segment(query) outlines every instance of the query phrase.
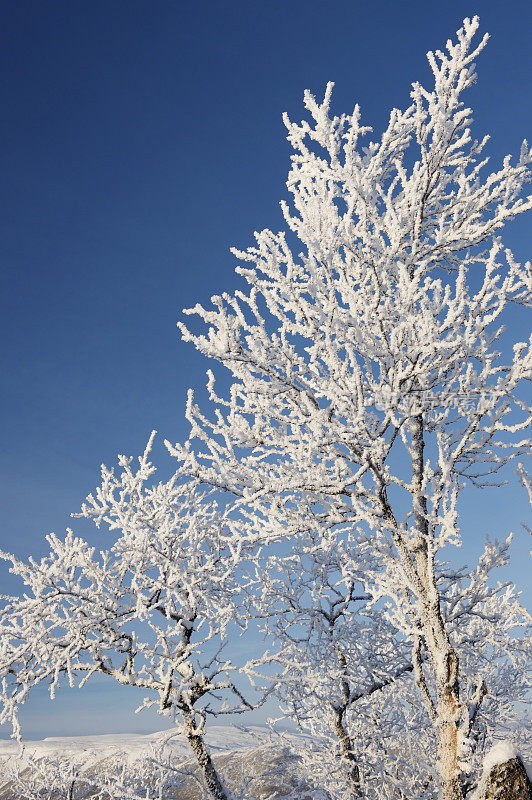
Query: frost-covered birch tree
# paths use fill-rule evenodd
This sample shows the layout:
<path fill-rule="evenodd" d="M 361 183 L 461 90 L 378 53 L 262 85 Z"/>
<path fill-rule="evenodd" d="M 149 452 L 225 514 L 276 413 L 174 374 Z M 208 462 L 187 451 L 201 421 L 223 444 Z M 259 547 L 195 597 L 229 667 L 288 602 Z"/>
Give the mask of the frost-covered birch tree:
<path fill-rule="evenodd" d="M 371 583 L 376 560 L 368 542 L 356 541 L 356 531 L 340 529 L 322 530 L 318 523 L 315 530 L 295 538 L 288 553 L 264 555 L 255 561 L 256 576 L 252 585 L 250 615 L 256 617 L 271 647 L 252 664 L 258 676 L 261 667 L 275 665 L 278 670 L 269 678 L 285 718 L 296 723 L 300 731 L 307 734 L 312 745 L 308 752 L 300 748 L 301 762 L 312 762 L 306 781 L 325 790 L 331 797 L 351 799 L 369 795 L 374 786 L 383 797 L 383 768 L 393 760 L 391 754 L 386 755 L 386 740 L 404 735 L 407 724 L 398 696 L 402 687 L 399 680 L 413 671 L 408 646 L 382 612 L 371 606 L 372 595 L 365 590 Z M 392 713 L 386 723 L 381 713 L 383 701 Z M 393 687 L 394 703 L 390 702 L 389 687 Z M 374 724 L 379 715 L 381 724 Z"/>
<path fill-rule="evenodd" d="M 525 453 L 531 416 L 522 385 L 532 377 L 531 345 L 514 334 L 512 349 L 502 337 L 502 321 L 515 304 L 530 305 L 531 289 L 530 264 L 520 264 L 500 238 L 505 224 L 532 207 L 523 190 L 530 177 L 531 152 L 525 140 L 517 160 L 508 156 L 491 172 L 485 155 L 488 136 L 478 140 L 471 135 L 472 114 L 462 98 L 476 79 L 474 62 L 489 38 L 474 42 L 480 21 L 467 18 L 446 50 L 427 53 L 434 82 L 427 88 L 415 82 L 406 110 L 393 109 L 382 136 L 372 139 L 356 105 L 352 114 L 331 115 L 332 83 L 320 103 L 307 91 L 304 101 L 311 120 L 295 123 L 284 117 L 293 154 L 287 186 L 293 201 L 281 203 L 287 230 L 257 232 L 255 246 L 235 251 L 247 288 L 212 298 L 213 307 L 188 309 L 203 320 L 209 331 L 198 336 L 181 324 L 182 335 L 202 353 L 227 367 L 233 379 L 229 394 L 222 394 L 211 372 L 208 384 L 214 413 L 201 412 L 191 391 L 186 412 L 192 428 L 188 445 L 170 447 L 202 481 L 231 492 L 262 525 L 291 532 L 282 522 L 304 502 L 322 510 L 322 524 L 361 525 L 387 564 L 375 593 L 394 605 L 399 627 L 410 642 L 417 686 L 434 730 L 442 799 L 458 800 L 467 779 L 469 733 L 484 692 L 482 669 L 471 689 L 464 677 L 460 637 L 451 624 L 454 604 L 442 590 L 441 548 L 460 543 L 459 500 L 463 486 L 490 487 L 503 479 L 505 466 Z M 489 612 L 497 619 L 497 604 L 493 601 Z"/>
<path fill-rule="evenodd" d="M 270 679 L 284 715 L 309 736 L 310 748 L 300 750 L 301 765 L 306 765 L 307 783 L 325 789 L 330 797 L 341 800 L 398 798 L 400 789 L 407 798 L 434 798 L 436 754 L 428 717 L 418 703 L 412 701 L 416 694 L 415 678 L 429 657 L 419 638 L 412 649 L 409 618 L 399 617 L 396 604 L 376 602 L 376 587 L 382 580 L 379 556 L 370 537 L 356 528 L 340 526 L 324 529 L 317 518 L 311 531 L 292 537 L 289 552 L 261 555 L 256 561 L 256 577 L 250 587 L 251 615 L 257 617 L 271 644 L 269 650 L 255 661 L 258 673 L 261 665 L 277 665 L 277 671 Z M 482 772 L 482 759 L 492 743 L 497 724 L 503 719 L 509 727 L 515 720 L 514 702 L 527 700 L 526 666 L 530 648 L 514 633 L 527 623 L 527 616 L 509 584 L 490 585 L 492 571 L 506 563 L 510 540 L 501 545 L 488 543 L 475 572 L 452 568 L 450 564 L 438 564 L 436 579 L 449 632 L 460 653 L 462 689 L 471 695 L 467 736 L 468 758 L 472 769 L 466 786 L 474 786 L 473 776 Z M 301 526 L 313 517 L 312 508 L 300 508 Z"/>
<path fill-rule="evenodd" d="M 249 707 L 234 679 L 237 669 L 225 655 L 227 643 L 239 620 L 236 576 L 246 545 L 246 536 L 236 525 L 224 520 L 215 502 L 177 471 L 169 481 L 153 483 L 155 468 L 149 461 L 153 435 L 136 469 L 131 458 L 119 457 L 119 474 L 102 466 L 102 483 L 76 516 L 92 519 L 98 527 L 104 522 L 113 539 L 109 549 L 98 551 L 69 530 L 64 539 L 49 534 L 50 553 L 39 561 L 29 557 L 28 562 L 3 552 L 0 557 L 11 563 L 10 571 L 23 580 L 24 594 L 4 598 L 0 618 L 0 722 L 12 721 L 15 736 L 19 736 L 18 710 L 37 684 L 48 684 L 52 699 L 62 679 L 81 687 L 95 675 L 103 675 L 125 687 L 135 687 L 147 693 L 142 707 L 151 707 L 180 724 L 213 798 L 227 798 L 202 735 L 206 715 L 241 711 Z"/>

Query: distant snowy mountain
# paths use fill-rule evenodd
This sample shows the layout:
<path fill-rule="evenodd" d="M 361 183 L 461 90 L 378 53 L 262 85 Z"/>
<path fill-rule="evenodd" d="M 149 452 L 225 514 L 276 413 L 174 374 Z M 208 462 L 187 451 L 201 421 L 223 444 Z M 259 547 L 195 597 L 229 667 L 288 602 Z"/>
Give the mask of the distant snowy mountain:
<path fill-rule="evenodd" d="M 173 766 L 189 771 L 192 775 L 176 782 L 180 784 L 170 796 L 180 800 L 199 800 L 201 793 L 193 777 L 197 772 L 189 746 L 181 734 L 170 729 L 146 735 L 134 734 L 113 734 L 71 737 L 51 737 L 41 740 L 24 742 L 24 751 L 16 741 L 0 739 L 0 800 L 18 800 L 5 782 L 7 761 L 25 765 L 29 756 L 35 759 L 64 759 L 79 766 L 81 773 L 95 777 L 124 764 L 133 772 L 146 763 L 146 759 L 157 757 L 168 759 Z M 242 727 L 226 726 L 212 726 L 205 737 L 218 770 L 234 785 L 252 779 L 247 792 L 248 798 L 282 797 L 295 787 L 287 771 L 288 765 L 297 761 L 292 749 L 305 738 L 294 733 L 281 738 L 265 727 L 257 726 Z"/>
<path fill-rule="evenodd" d="M 25 751 L 34 753 L 38 757 L 43 756 L 72 755 L 77 757 L 85 753 L 93 753 L 96 758 L 105 758 L 117 752 L 126 752 L 132 758 L 141 758 L 149 754 L 153 748 L 168 747 L 178 758 L 187 759 L 190 755 L 189 745 L 181 734 L 171 729 L 149 734 L 130 734 L 126 733 L 67 737 L 48 737 L 42 740 L 24 741 Z M 238 752 L 256 748 L 271 741 L 272 736 L 268 728 L 260 726 L 239 727 L 231 726 L 212 726 L 207 729 L 205 738 L 213 755 L 218 752 L 225 753 L 232 751 Z M 0 740 L 0 759 L 19 754 L 20 746 L 15 740 Z"/>

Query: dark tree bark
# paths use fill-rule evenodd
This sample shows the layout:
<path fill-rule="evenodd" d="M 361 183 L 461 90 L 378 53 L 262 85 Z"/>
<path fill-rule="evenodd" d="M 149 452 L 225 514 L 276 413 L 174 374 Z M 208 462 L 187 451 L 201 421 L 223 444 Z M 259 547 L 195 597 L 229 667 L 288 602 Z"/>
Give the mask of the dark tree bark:
<path fill-rule="evenodd" d="M 220 780 L 215 767 L 201 735 L 196 732 L 193 718 L 185 717 L 185 735 L 201 769 L 207 789 L 215 800 L 229 800 L 229 797 Z"/>

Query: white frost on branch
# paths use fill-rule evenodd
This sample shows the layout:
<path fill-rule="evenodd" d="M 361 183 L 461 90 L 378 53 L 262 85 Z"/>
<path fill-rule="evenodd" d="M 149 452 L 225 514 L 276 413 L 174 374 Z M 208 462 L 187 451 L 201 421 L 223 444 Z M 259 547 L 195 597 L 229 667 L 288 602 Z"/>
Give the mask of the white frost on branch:
<path fill-rule="evenodd" d="M 505 481 L 505 468 L 528 452 L 532 414 L 525 387 L 532 377 L 532 341 L 503 340 L 504 325 L 513 306 L 531 306 L 531 263 L 520 264 L 500 238 L 505 224 L 532 207 L 524 188 L 531 178 L 532 152 L 525 140 L 517 160 L 508 156 L 491 171 L 485 153 L 489 136 L 477 141 L 471 135 L 472 113 L 462 98 L 476 80 L 474 62 L 488 40 L 473 41 L 480 21 L 468 18 L 444 51 L 427 54 L 434 81 L 428 88 L 414 83 L 406 110 L 393 109 L 382 136 L 371 140 L 357 105 L 352 114 L 331 115 L 332 84 L 328 84 L 322 103 L 307 91 L 303 100 L 311 119 L 297 124 L 284 116 L 293 155 L 287 186 L 293 201 L 282 205 L 287 231 L 256 233 L 256 245 L 235 252 L 246 288 L 212 298 L 212 307 L 187 309 L 205 322 L 206 332 L 197 336 L 180 322 L 183 339 L 228 369 L 233 381 L 227 396 L 220 395 L 212 372 L 207 382 L 213 413 L 202 413 L 190 391 L 186 413 L 192 429 L 186 446 L 167 445 L 199 479 L 234 495 L 236 505 L 267 538 L 349 526 L 362 530 L 385 565 L 373 591 L 411 647 L 417 687 L 433 726 L 442 793 L 446 800 L 458 800 L 470 769 L 473 729 L 506 680 L 505 696 L 521 695 L 523 684 L 512 680 L 512 667 L 518 671 L 528 644 L 519 635 L 528 621 L 511 587 L 487 588 L 485 564 L 505 558 L 506 546 L 489 545 L 472 577 L 446 568 L 441 548 L 460 545 L 459 502 L 463 486 L 494 487 Z M 500 653 L 489 664 L 491 648 Z M 299 511 L 312 508 L 310 519 Z M 505 608 L 513 625 L 504 623 Z"/>
<path fill-rule="evenodd" d="M 39 561 L 29 558 L 27 562 L 5 552 L 1 557 L 11 563 L 10 571 L 22 580 L 26 589 L 21 596 L 4 597 L 0 626 L 0 722 L 12 722 L 14 735 L 19 737 L 18 709 L 38 683 L 48 684 L 52 699 L 61 680 L 81 687 L 96 674 L 104 675 L 121 685 L 135 687 L 147 693 L 142 707 L 153 707 L 181 725 L 197 759 L 212 777 L 211 789 L 224 797 L 202 737 L 206 715 L 240 712 L 251 706 L 233 679 L 239 670 L 224 653 L 230 636 L 236 636 L 247 623 L 239 613 L 237 573 L 249 544 L 247 534 L 233 522 L 225 521 L 213 498 L 186 479 L 180 469 L 166 482 L 153 483 L 154 466 L 148 461 L 154 434 L 135 469 L 131 458 L 119 457 L 119 474 L 102 466 L 102 483 L 77 514 L 107 527 L 112 540 L 109 549 L 98 551 L 69 530 L 64 539 L 49 534 L 50 553 Z"/>

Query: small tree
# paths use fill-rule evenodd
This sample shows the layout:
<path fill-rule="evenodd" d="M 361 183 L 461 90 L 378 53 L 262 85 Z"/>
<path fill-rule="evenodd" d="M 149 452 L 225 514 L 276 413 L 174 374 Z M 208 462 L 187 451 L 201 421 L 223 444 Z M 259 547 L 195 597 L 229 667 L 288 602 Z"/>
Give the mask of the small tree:
<path fill-rule="evenodd" d="M 192 771 L 172 765 L 169 757 L 162 762 L 148 756 L 132 759 L 128 753 L 117 750 L 112 756 L 100 760 L 96 757 L 76 759 L 72 754 L 45 755 L 27 754 L 23 746 L 20 754 L 2 763 L 2 778 L 4 783 L 0 786 L 4 800 L 171 800 L 189 777 Z M 161 758 L 161 752 L 156 755 Z"/>
<path fill-rule="evenodd" d="M 104 800 L 98 797 L 93 785 L 82 775 L 84 764 L 60 757 L 38 757 L 32 754 L 26 754 L 22 748 L 20 755 L 5 761 L 2 765 L 2 796 L 8 800 L 88 800 L 92 798 L 96 800 Z"/>
<path fill-rule="evenodd" d="M 378 777 L 378 791 L 382 793 L 380 767 L 387 735 L 373 723 L 378 713 L 382 690 L 393 685 L 393 718 L 388 725 L 392 736 L 404 735 L 407 723 L 397 701 L 400 688 L 398 680 L 413 671 L 408 647 L 381 611 L 371 605 L 372 595 L 366 591 L 376 566 L 373 552 L 357 539 L 356 531 L 340 528 L 323 531 L 317 523 L 315 531 L 296 537 L 288 554 L 266 555 L 256 562 L 257 573 L 251 594 L 252 610 L 272 647 L 265 655 L 257 659 L 254 666 L 275 664 L 278 670 L 270 679 L 284 715 L 316 741 L 308 756 L 314 763 L 308 775 L 333 797 L 357 798 L 368 793 L 368 785 Z M 316 742 L 322 742 L 320 765 L 316 764 Z M 307 521 L 312 512 L 308 508 L 305 513 Z M 388 693 L 383 701 L 391 706 Z"/>
<path fill-rule="evenodd" d="M 228 399 L 219 396 L 211 373 L 208 386 L 216 411 L 213 421 L 201 413 L 190 392 L 187 414 L 193 429 L 187 448 L 174 447 L 201 480 L 234 493 L 265 524 L 281 527 L 280 517 L 306 503 L 323 509 L 322 524 L 360 524 L 389 565 L 376 593 L 393 600 L 412 649 L 418 686 L 437 740 L 441 798 L 459 800 L 468 770 L 468 735 L 482 695 L 482 671 L 471 688 L 460 662 L 462 642 L 451 625 L 440 565 L 442 547 L 459 544 L 458 501 L 463 486 L 497 486 L 497 474 L 530 446 L 521 434 L 530 426 L 531 413 L 520 388 L 532 375 L 531 345 L 517 340 L 510 355 L 500 353 L 502 315 L 513 304 L 531 304 L 530 264 L 520 265 L 498 237 L 504 224 L 532 207 L 522 190 L 530 175 L 531 154 L 525 141 L 516 164 L 507 156 L 499 169 L 487 174 L 483 151 L 488 140 L 471 140 L 471 110 L 463 106 L 462 95 L 475 81 L 474 61 L 489 37 L 474 45 L 479 18 L 465 21 L 446 51 L 427 54 L 435 82 L 429 90 L 415 82 L 407 110 L 393 109 L 381 139 L 362 144 L 370 129 L 361 125 L 358 105 L 352 115 L 330 116 L 331 83 L 321 104 L 307 91 L 304 103 L 313 120 L 297 124 L 284 117 L 294 153 L 287 185 L 294 205 L 281 204 L 289 232 L 256 234 L 256 247 L 234 252 L 245 264 L 237 269 L 250 288 L 213 298 L 213 309 L 193 308 L 209 327 L 208 335 L 195 335 L 181 325 L 184 338 L 228 368 L 234 379 Z M 489 612 L 501 619 L 494 601 Z"/>
<path fill-rule="evenodd" d="M 235 599 L 238 593 L 235 580 L 246 539 L 237 527 L 223 521 L 215 503 L 177 472 L 169 481 L 151 485 L 150 479 L 155 470 L 148 459 L 154 434 L 134 471 L 131 458 L 119 457 L 120 475 L 102 466 L 102 483 L 77 515 L 93 520 L 98 527 L 104 521 L 115 538 L 110 549 L 99 552 L 69 531 L 63 541 L 53 534 L 47 537 L 52 551 L 39 562 L 31 558 L 25 563 L 11 554 L 0 553 L 27 586 L 22 597 L 4 597 L 0 628 L 1 722 L 12 721 L 15 735 L 21 735 L 16 713 L 35 685 L 49 682 L 52 699 L 63 674 L 72 687 L 79 677 L 81 687 L 97 673 L 113 679 L 120 685 L 143 689 L 147 694 L 143 707 L 154 707 L 180 724 L 214 798 L 227 798 L 201 734 L 207 714 L 231 713 L 250 708 L 232 679 L 236 669 L 223 653 L 238 614 Z"/>

